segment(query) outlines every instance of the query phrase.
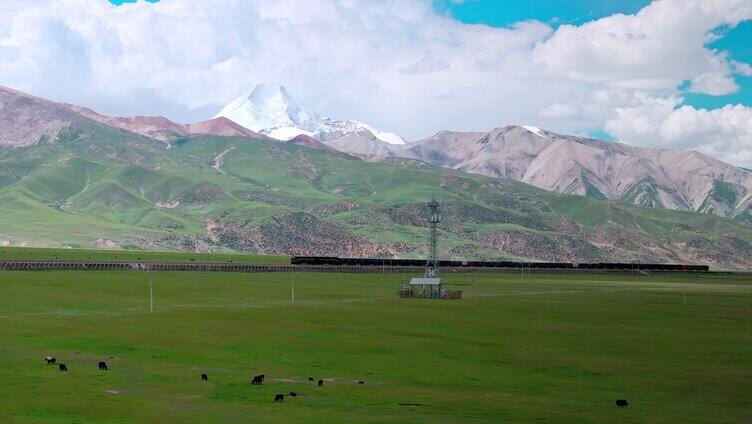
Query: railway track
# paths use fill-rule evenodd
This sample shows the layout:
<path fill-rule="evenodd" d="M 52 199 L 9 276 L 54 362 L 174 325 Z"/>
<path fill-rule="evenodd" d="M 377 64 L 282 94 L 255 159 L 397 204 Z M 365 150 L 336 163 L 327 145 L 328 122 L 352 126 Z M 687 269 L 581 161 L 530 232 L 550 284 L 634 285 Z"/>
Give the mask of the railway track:
<path fill-rule="evenodd" d="M 0 261 L 0 270 L 34 271 L 57 270 L 102 271 L 176 271 L 199 272 L 391 272 L 422 272 L 423 267 L 396 267 L 348 266 L 308 265 L 266 264 L 203 263 L 190 262 L 186 263 L 144 262 L 109 262 L 87 261 Z"/>
<path fill-rule="evenodd" d="M 422 273 L 425 267 L 417 266 L 310 265 L 272 264 L 199 263 L 161 263 L 77 261 L 6 261 L 0 261 L 0 270 L 15 271 L 48 271 L 65 270 L 88 271 L 174 271 L 197 272 L 246 272 L 250 273 L 265 272 L 302 272 L 325 273 Z M 544 269 L 494 268 L 442 267 L 442 273 L 501 273 L 516 274 L 561 273 L 565 274 L 586 273 L 637 274 L 645 274 L 645 272 L 633 273 L 627 270 L 577 269 L 564 269 L 548 268 Z M 686 274 L 689 272 L 677 271 L 651 271 L 650 274 Z M 731 274 L 728 272 L 704 272 L 701 274 Z"/>

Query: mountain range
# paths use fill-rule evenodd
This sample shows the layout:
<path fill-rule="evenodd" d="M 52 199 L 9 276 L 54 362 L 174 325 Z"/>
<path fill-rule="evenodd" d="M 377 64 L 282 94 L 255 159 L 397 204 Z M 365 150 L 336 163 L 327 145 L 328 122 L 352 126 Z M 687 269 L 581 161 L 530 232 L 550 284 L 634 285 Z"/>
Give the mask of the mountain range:
<path fill-rule="evenodd" d="M 179 124 L 162 117 L 112 118 L 82 107 L 46 100 L 0 87 L 0 169 L 0 244 L 238 251 L 269 253 L 412 257 L 423 254 L 425 233 L 424 200 L 436 196 L 443 204 L 441 255 L 457 258 L 522 258 L 536 260 L 697 262 L 728 268 L 752 267 L 752 228 L 749 223 L 750 173 L 695 152 L 643 149 L 617 143 L 560 135 L 534 127 L 510 126 L 486 132 L 441 132 L 428 139 L 401 144 L 364 123 L 324 119 L 298 106 L 280 86 L 264 85 L 224 109 L 254 111 L 256 123 L 272 123 L 274 127 L 247 127 L 222 114 L 199 124 Z M 276 139 L 281 128 L 290 138 Z"/>
<path fill-rule="evenodd" d="M 308 135 L 338 150 L 371 160 L 394 156 L 421 160 L 436 165 L 494 177 L 513 179 L 558 193 L 575 194 L 607 200 L 615 200 L 641 206 L 711 213 L 732 218 L 752 220 L 752 172 L 727 164 L 696 151 L 642 148 L 620 143 L 558 134 L 531 126 L 508 126 L 485 132 L 464 132 L 442 131 L 426 139 L 408 143 L 395 134 L 383 132 L 357 121 L 335 121 L 320 118 L 317 114 L 297 104 L 282 86 L 274 84 L 263 84 L 256 87 L 252 92 L 233 101 L 215 117 L 226 117 L 248 128 L 278 139 L 286 139 L 302 134 Z"/>
<path fill-rule="evenodd" d="M 162 117 L 113 117 L 101 115 L 87 108 L 35 99 L 37 103 L 46 106 L 32 113 L 25 107 L 33 97 L 8 88 L 0 90 L 0 113 L 13 111 L 14 121 L 0 115 L 0 145 L 25 146 L 59 133 L 72 120 L 84 118 L 167 142 L 192 134 L 234 135 L 287 141 L 299 136 L 307 136 L 340 151 L 371 161 L 392 157 L 416 159 L 435 165 L 488 176 L 512 179 L 554 192 L 580 195 L 642 206 L 709 213 L 740 220 L 752 221 L 752 172 L 720 161 L 696 151 L 642 148 L 620 143 L 559 134 L 531 126 L 506 126 L 486 132 L 442 131 L 426 139 L 410 142 L 393 133 L 378 130 L 362 122 L 324 118 L 297 103 L 282 85 L 268 83 L 260 84 L 248 93 L 231 102 L 210 120 L 191 124 L 179 124 Z"/>
<path fill-rule="evenodd" d="M 642 148 L 619 143 L 557 134 L 534 127 L 508 126 L 485 132 L 457 132 L 443 131 L 427 139 L 410 144 L 406 149 L 396 150 L 392 154 L 419 159 L 432 164 L 489 176 L 512 179 L 560 193 L 581 195 L 606 200 L 615 200 L 640 206 L 711 213 L 731 218 L 752 221 L 752 172 L 720 161 L 696 151 Z"/>

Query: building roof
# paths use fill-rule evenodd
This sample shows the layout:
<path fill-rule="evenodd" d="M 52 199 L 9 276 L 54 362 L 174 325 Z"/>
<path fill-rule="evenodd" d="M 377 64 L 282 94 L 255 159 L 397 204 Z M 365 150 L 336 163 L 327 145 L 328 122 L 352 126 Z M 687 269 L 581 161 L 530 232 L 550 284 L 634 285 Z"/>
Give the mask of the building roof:
<path fill-rule="evenodd" d="M 409 284 L 412 285 L 440 285 L 441 283 L 441 278 L 412 278 Z"/>

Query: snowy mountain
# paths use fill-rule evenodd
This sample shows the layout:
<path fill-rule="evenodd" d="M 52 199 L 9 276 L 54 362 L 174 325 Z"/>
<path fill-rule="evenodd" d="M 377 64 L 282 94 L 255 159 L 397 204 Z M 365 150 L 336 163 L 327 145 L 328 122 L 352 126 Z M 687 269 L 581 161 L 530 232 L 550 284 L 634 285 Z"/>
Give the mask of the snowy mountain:
<path fill-rule="evenodd" d="M 399 136 L 393 133 L 380 131 L 362 122 L 334 120 L 320 117 L 317 113 L 299 105 L 289 94 L 284 87 L 278 84 L 264 83 L 256 86 L 251 92 L 236 99 L 223 108 L 215 117 L 225 117 L 253 131 L 259 132 L 280 140 L 288 140 L 302 134 L 312 137 L 317 140 L 327 143 L 341 139 L 351 133 L 356 132 L 368 131 L 378 140 L 387 143 L 397 145 L 402 145 L 406 142 Z"/>

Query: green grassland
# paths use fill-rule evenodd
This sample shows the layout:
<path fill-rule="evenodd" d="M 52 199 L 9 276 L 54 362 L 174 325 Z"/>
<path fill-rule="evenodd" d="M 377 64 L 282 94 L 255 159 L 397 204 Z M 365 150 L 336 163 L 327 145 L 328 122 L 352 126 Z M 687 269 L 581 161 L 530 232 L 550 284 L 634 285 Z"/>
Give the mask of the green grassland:
<path fill-rule="evenodd" d="M 467 423 L 495 422 L 608 423 L 739 423 L 752 421 L 752 278 L 741 276 L 704 276 L 506 275 L 478 274 L 446 275 L 453 288 L 464 290 L 465 299 L 453 301 L 398 300 L 395 293 L 407 276 L 386 274 L 283 274 L 91 272 L 1 272 L 0 287 L 0 423 L 155 423 L 338 422 Z M 53 355 L 70 367 L 68 374 L 42 362 L 44 355 Z M 300 392 L 303 396 L 274 405 L 274 393 Z M 264 385 L 251 386 L 247 377 L 261 373 L 268 377 Z M 614 400 L 624 396 L 633 403 L 630 409 L 615 409 Z M 307 376 L 329 379 L 321 389 L 307 381 Z M 149 284 L 154 286 L 155 312 L 149 313 Z M 101 373 L 95 364 L 105 359 L 112 369 Z M 200 372 L 208 372 L 210 382 L 200 382 Z M 294 277 L 295 303 L 290 301 Z"/>
<path fill-rule="evenodd" d="M 449 259 L 520 258 L 551 261 L 625 261 L 700 262 L 723 268 L 751 267 L 752 226 L 712 215 L 636 207 L 579 196 L 565 196 L 540 190 L 526 184 L 468 174 L 403 159 L 389 159 L 379 163 L 369 163 L 347 155 L 316 150 L 291 144 L 234 137 L 197 136 L 174 141 L 171 145 L 90 124 L 70 131 L 79 135 L 71 140 L 0 152 L 0 244 L 87 249 L 108 248 L 131 250 L 192 251 L 265 254 L 307 254 L 353 256 L 422 256 L 427 234 L 424 203 L 432 197 L 442 202 L 441 255 Z"/>

